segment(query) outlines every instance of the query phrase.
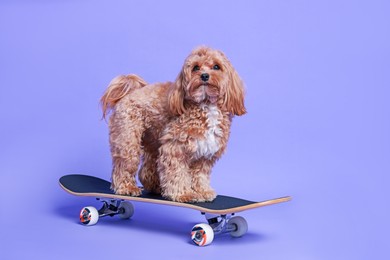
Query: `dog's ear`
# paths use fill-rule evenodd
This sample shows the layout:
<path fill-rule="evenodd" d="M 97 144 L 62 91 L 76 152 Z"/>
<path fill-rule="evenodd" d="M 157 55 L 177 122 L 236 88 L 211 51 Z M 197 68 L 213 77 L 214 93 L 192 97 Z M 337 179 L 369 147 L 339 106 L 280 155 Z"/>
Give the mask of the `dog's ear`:
<path fill-rule="evenodd" d="M 170 91 L 168 97 L 168 103 L 170 112 L 174 115 L 180 115 L 184 113 L 185 111 L 184 102 L 184 98 L 185 94 L 184 90 L 185 78 L 183 70 L 178 76 L 176 80 L 172 83 Z"/>
<path fill-rule="evenodd" d="M 229 62 L 227 61 L 225 64 L 228 70 L 229 77 L 229 81 L 226 92 L 224 100 L 224 104 L 227 110 L 231 113 L 238 116 L 242 115 L 246 113 L 246 109 L 244 105 L 244 97 L 245 93 L 244 89 L 244 85 L 241 79 L 238 74 Z"/>

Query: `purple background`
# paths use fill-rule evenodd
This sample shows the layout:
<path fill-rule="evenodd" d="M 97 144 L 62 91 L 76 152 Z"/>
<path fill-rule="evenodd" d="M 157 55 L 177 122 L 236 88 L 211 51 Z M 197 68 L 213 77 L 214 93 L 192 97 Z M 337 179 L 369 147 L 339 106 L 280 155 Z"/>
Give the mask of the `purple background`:
<path fill-rule="evenodd" d="M 218 259 L 222 257 L 251 259 L 389 259 L 389 227 L 390 117 L 389 92 L 390 82 L 390 5 L 388 1 L 216 1 L 97 1 L 1 0 L 0 5 L 0 193 L 1 259 L 53 258 L 60 259 L 132 259 L 143 256 L 165 259 Z M 211 246 L 204 248 L 193 246 L 189 239 L 189 231 L 194 224 L 204 220 L 198 212 L 189 209 L 137 203 L 134 217 L 128 221 L 112 218 L 102 219 L 95 227 L 85 227 L 77 223 L 80 208 L 87 205 L 101 206 L 93 199 L 71 196 L 59 188 L 58 177 L 70 173 L 85 173 L 109 179 L 111 166 L 108 142 L 107 124 L 102 119 L 98 101 L 110 80 L 118 74 L 137 73 L 149 82 L 174 80 L 191 48 L 204 43 L 224 51 L 246 83 L 248 115 L 234 119 L 228 151 L 213 170 L 212 184 L 218 193 L 257 200 L 287 195 L 293 196 L 292 202 L 241 213 L 249 223 L 249 234 L 236 240 L 227 235 L 216 238 Z"/>

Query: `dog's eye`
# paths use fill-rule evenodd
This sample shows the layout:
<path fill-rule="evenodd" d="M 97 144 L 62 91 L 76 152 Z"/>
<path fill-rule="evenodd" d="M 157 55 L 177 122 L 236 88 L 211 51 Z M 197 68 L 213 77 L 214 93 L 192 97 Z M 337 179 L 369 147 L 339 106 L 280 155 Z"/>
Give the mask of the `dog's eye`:
<path fill-rule="evenodd" d="M 220 70 L 220 66 L 216 64 L 216 65 L 213 66 L 213 70 Z"/>
<path fill-rule="evenodd" d="M 192 71 L 199 71 L 200 69 L 201 68 L 197 65 L 194 66 Z"/>

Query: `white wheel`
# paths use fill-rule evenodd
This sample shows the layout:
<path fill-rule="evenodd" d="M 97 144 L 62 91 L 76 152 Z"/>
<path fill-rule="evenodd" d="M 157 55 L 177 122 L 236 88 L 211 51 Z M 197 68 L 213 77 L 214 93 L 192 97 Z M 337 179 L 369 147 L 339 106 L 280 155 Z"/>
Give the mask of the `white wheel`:
<path fill-rule="evenodd" d="M 128 219 L 132 217 L 134 213 L 134 208 L 132 204 L 124 201 L 120 203 L 119 210 L 120 213 L 118 214 L 120 218 L 124 219 Z"/>
<path fill-rule="evenodd" d="M 84 207 L 80 212 L 80 222 L 85 225 L 93 225 L 97 223 L 99 218 L 99 214 L 96 208 L 91 206 L 87 207 Z"/>
<path fill-rule="evenodd" d="M 240 237 L 247 233 L 248 227 L 247 221 L 242 217 L 238 216 L 234 217 L 232 217 L 228 222 L 229 225 L 233 225 L 236 226 L 236 230 L 230 232 L 230 235 L 233 237 Z"/>
<path fill-rule="evenodd" d="M 191 234 L 191 238 L 194 243 L 199 246 L 205 246 L 209 244 L 213 241 L 214 237 L 214 232 L 210 225 L 206 224 L 196 224 L 192 229 Z"/>

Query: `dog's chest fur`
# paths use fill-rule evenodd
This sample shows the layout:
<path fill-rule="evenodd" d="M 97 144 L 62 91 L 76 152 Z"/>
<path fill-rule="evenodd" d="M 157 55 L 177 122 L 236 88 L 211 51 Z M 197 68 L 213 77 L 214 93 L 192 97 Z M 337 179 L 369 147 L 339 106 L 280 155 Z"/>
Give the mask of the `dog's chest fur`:
<path fill-rule="evenodd" d="M 203 138 L 202 137 L 197 139 L 196 140 L 197 147 L 195 155 L 196 159 L 204 157 L 210 159 L 221 147 L 220 138 L 222 135 L 222 130 L 220 127 L 220 120 L 221 116 L 220 112 L 216 106 L 209 106 L 203 105 L 202 110 L 206 112 L 206 127 Z"/>

